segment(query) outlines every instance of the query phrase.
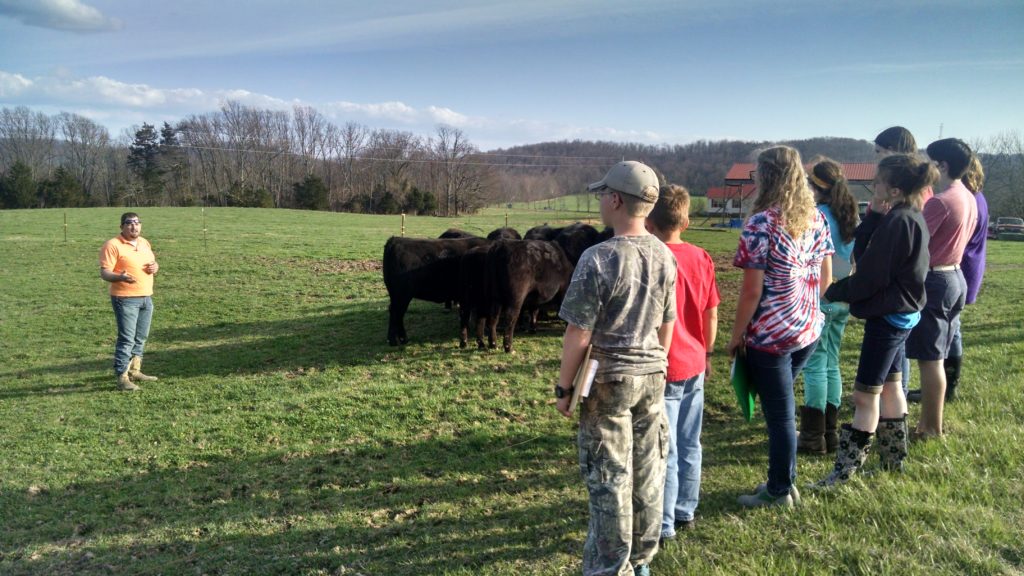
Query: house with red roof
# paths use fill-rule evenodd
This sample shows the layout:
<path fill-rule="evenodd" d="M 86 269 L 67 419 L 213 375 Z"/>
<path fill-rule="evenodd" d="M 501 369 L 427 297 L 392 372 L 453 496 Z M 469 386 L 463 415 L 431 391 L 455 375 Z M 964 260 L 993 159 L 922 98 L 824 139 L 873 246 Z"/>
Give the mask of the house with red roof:
<path fill-rule="evenodd" d="M 743 218 L 751 213 L 756 193 L 756 186 L 752 178 L 757 166 L 753 163 L 735 163 L 725 175 L 724 186 L 709 188 L 706 193 L 709 203 L 707 215 L 712 217 L 719 216 L 726 218 Z M 872 195 L 871 185 L 876 171 L 876 163 L 843 163 L 842 166 L 851 192 L 864 207 Z M 808 164 L 804 168 L 809 171 L 812 166 Z"/>

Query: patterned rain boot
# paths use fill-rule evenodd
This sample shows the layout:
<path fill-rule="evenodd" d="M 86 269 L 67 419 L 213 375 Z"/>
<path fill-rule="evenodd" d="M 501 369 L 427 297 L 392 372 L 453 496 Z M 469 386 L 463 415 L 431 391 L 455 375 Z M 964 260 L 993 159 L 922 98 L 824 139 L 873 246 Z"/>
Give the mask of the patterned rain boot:
<path fill-rule="evenodd" d="M 826 422 L 825 412 L 809 406 L 801 406 L 800 427 L 797 439 L 797 452 L 808 454 L 826 454 L 826 442 L 824 437 Z"/>
<path fill-rule="evenodd" d="M 158 377 L 146 375 L 141 372 L 141 365 L 142 357 L 138 356 L 132 356 L 129 366 L 128 373 L 129 377 L 134 381 L 157 381 Z"/>
<path fill-rule="evenodd" d="M 826 403 L 825 420 L 825 429 L 824 436 L 827 453 L 834 453 L 838 447 L 839 438 L 837 429 L 839 406 Z"/>
<path fill-rule="evenodd" d="M 840 428 L 839 439 L 836 455 L 836 460 L 833 471 L 825 478 L 814 484 L 813 488 L 825 488 L 846 482 L 859 470 L 864 463 L 870 451 L 871 438 L 874 434 L 852 428 L 851 424 L 845 424 Z"/>
<path fill-rule="evenodd" d="M 882 469 L 897 472 L 903 472 L 904 466 L 903 462 L 907 455 L 907 429 L 905 415 L 904 418 L 880 419 L 877 431 L 877 448 Z"/>
<path fill-rule="evenodd" d="M 960 381 L 962 357 L 948 357 L 944 363 L 944 369 L 946 376 L 947 384 L 945 392 L 945 402 L 951 402 L 956 400 L 956 390 Z"/>

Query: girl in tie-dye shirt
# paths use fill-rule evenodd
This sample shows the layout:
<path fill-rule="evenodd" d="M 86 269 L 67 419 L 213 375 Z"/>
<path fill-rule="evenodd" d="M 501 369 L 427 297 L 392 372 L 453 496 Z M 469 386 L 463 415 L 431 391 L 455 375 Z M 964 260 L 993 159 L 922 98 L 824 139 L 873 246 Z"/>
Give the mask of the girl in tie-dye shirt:
<path fill-rule="evenodd" d="M 758 191 L 753 214 L 745 224 L 733 264 L 744 269 L 743 285 L 737 307 L 736 319 L 728 351 L 739 362 L 744 362 L 760 397 L 767 426 L 769 445 L 769 468 L 766 482 L 758 486 L 753 494 L 741 496 L 738 501 L 745 506 L 792 505 L 799 497 L 793 485 L 796 475 L 796 438 L 793 382 L 809 357 L 820 334 L 824 320 L 818 300 L 831 280 L 831 255 L 834 251 L 827 223 L 816 207 L 798 152 L 790 147 L 780 146 L 766 150 L 759 155 L 755 175 Z"/>

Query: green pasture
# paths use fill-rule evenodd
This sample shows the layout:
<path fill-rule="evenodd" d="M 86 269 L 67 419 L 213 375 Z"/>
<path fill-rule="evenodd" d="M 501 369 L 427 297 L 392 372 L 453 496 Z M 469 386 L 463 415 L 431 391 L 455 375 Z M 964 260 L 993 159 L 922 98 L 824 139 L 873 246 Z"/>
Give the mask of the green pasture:
<path fill-rule="evenodd" d="M 587 520 L 586 492 L 578 474 L 574 424 L 556 413 L 551 395 L 559 360 L 561 323 L 549 320 L 536 335 L 518 334 L 515 353 L 458 349 L 456 315 L 436 303 L 414 302 L 406 319 L 411 343 L 398 349 L 386 346 L 387 298 L 379 267 L 386 237 L 401 233 L 401 217 L 251 209 L 148 208 L 138 210 L 161 265 L 145 369 L 162 378 L 136 393 L 117 392 L 110 364 L 115 328 L 105 284 L 98 278 L 98 247 L 118 232 L 119 209 L 0 211 L 0 574 L 69 574 L 538 575 L 579 573 Z M 722 350 L 730 331 L 740 276 L 730 265 L 736 231 L 691 231 L 686 237 L 715 256 L 723 298 L 716 374 L 707 385 L 703 490 L 697 529 L 683 534 L 654 561 L 655 574 L 979 574 L 1024 573 L 1024 313 L 1024 243 L 992 241 L 983 296 L 964 313 L 967 352 L 960 400 L 947 408 L 947 439 L 912 445 L 905 475 L 880 473 L 821 495 L 804 491 L 804 505 L 793 510 L 741 510 L 734 499 L 764 479 L 767 445 L 761 420 L 745 424 L 734 405 Z M 434 237 L 451 226 L 483 234 L 506 223 L 505 207 L 458 219 L 408 217 L 405 235 Z M 570 204 L 507 209 L 508 224 L 518 228 L 592 218 Z M 823 476 L 832 464 L 826 456 L 799 458 L 800 486 Z M 844 373 L 852 379 L 862 329 L 853 321 L 843 351 Z"/>

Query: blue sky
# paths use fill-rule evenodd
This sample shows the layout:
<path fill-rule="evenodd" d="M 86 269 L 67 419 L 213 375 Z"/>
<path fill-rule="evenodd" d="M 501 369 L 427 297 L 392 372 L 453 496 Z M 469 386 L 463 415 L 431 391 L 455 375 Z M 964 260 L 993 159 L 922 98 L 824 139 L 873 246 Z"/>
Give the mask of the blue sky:
<path fill-rule="evenodd" d="M 190 114 L 214 111 L 228 98 L 257 107 L 289 109 L 295 104 L 312 106 L 339 125 L 352 120 L 373 128 L 395 128 L 428 136 L 439 122 L 459 127 L 481 149 L 572 138 L 671 144 L 707 139 L 779 140 L 820 136 L 869 138 L 894 123 L 909 127 L 923 144 L 943 134 L 976 141 L 1005 130 L 1024 130 L 1024 3 L 1019 0 L 929 1 L 903 0 L 842 2 L 737 0 L 533 1 L 382 0 L 377 2 L 309 0 L 0 0 L 0 107 L 27 106 L 50 113 L 69 110 L 107 125 L 115 136 L 128 126 L 178 120 Z"/>

